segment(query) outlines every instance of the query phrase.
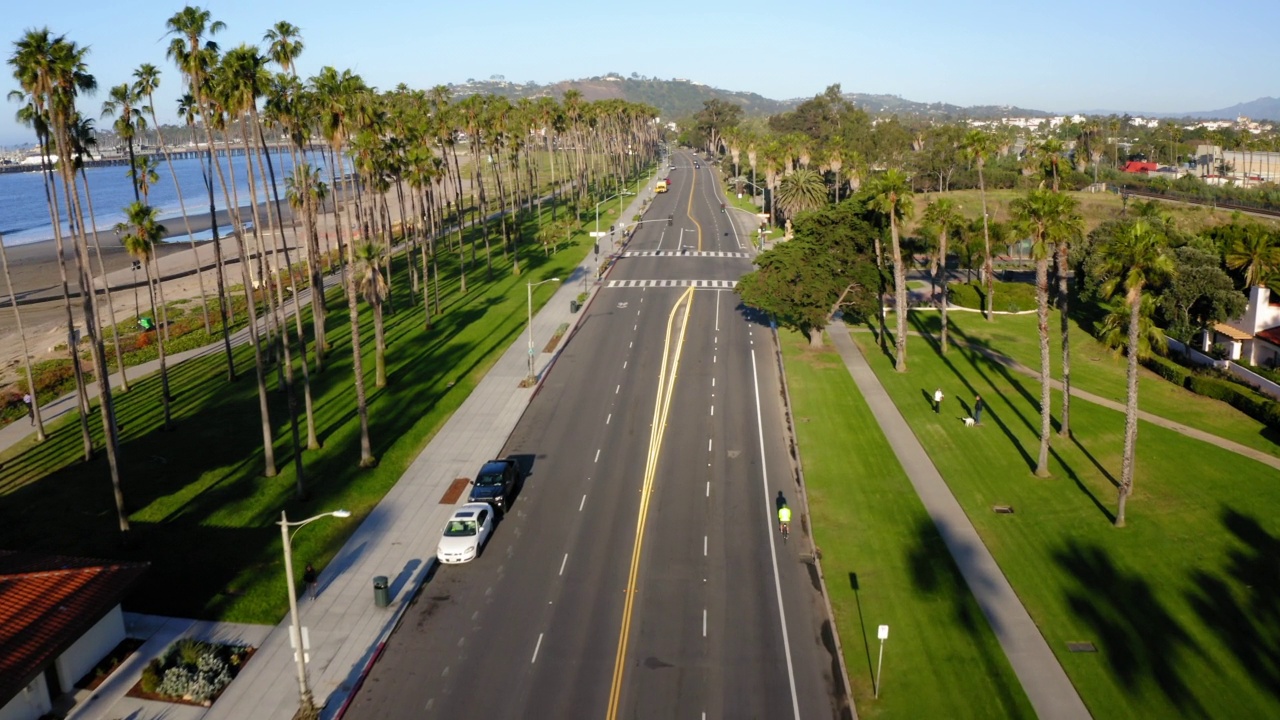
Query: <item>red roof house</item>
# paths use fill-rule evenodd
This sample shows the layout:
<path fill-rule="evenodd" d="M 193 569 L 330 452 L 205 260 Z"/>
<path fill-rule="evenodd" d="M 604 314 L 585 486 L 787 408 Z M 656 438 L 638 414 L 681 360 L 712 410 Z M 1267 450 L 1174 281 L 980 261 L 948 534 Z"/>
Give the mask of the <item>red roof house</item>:
<path fill-rule="evenodd" d="M 0 717 L 21 719 L 38 718 L 51 709 L 52 700 L 68 690 L 126 637 L 120 602 L 149 566 L 145 564 L 0 551 Z"/>
<path fill-rule="evenodd" d="M 1159 167 L 1157 163 L 1152 162 L 1132 161 L 1128 161 L 1121 171 L 1128 173 L 1141 173 L 1156 172 Z"/>

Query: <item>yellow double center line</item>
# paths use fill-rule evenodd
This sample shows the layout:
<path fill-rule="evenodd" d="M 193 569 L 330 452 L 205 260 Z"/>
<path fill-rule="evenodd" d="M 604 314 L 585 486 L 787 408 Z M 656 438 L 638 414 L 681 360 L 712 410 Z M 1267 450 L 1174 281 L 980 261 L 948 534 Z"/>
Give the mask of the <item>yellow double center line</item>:
<path fill-rule="evenodd" d="M 698 252 L 702 252 L 702 232 L 700 224 L 696 220 L 693 215 L 692 208 L 692 203 L 696 190 L 696 181 L 697 171 L 695 170 L 692 174 L 691 190 L 687 208 L 687 215 L 694 224 L 697 229 L 698 244 L 697 247 Z"/>
<path fill-rule="evenodd" d="M 659 377 L 651 434 L 642 486 L 637 526 L 627 583 L 619 640 L 606 719 L 616 720 L 618 712 L 626 660 L 628 641 L 647 516 L 658 459 L 692 304 L 694 288 L 688 288 L 676 302 L 670 313 L 664 343 L 663 359 Z M 671 339 L 676 318 L 683 305 L 684 311 L 673 358 L 671 352 Z"/>

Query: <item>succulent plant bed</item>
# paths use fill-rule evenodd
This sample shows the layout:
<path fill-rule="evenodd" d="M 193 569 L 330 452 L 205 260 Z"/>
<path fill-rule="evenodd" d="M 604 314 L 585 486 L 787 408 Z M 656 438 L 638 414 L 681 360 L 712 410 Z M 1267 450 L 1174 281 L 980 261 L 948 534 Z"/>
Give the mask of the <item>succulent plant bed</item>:
<path fill-rule="evenodd" d="M 208 707 L 234 678 L 253 654 L 256 648 L 242 645 L 222 645 L 187 638 L 177 641 L 159 657 L 154 659 L 144 668 L 141 679 L 127 694 L 132 697 Z"/>

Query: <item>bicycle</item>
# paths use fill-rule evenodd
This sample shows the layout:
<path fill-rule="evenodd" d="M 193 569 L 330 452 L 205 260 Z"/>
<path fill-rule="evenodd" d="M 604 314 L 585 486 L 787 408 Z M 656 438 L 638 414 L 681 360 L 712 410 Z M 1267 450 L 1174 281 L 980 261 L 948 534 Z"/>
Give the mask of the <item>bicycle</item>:
<path fill-rule="evenodd" d="M 785 544 L 787 542 L 789 535 L 789 523 L 783 522 L 779 522 L 780 529 L 780 533 Z"/>

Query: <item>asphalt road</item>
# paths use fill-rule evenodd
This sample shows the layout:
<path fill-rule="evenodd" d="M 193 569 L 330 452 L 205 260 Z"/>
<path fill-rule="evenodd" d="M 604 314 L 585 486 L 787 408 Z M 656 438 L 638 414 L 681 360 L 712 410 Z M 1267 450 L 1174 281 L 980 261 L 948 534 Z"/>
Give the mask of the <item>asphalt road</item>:
<path fill-rule="evenodd" d="M 348 710 L 348 718 L 491 717 L 514 718 L 823 718 L 839 716 L 834 660 L 800 521 L 786 545 L 777 534 L 774 511 L 778 492 L 795 499 L 772 341 L 767 326 L 739 305 L 730 283 L 751 269 L 746 237 L 734 234 L 709 169 L 694 170 L 690 154 L 678 153 L 671 192 L 656 197 L 644 219 L 673 218 L 673 223 L 643 223 L 506 445 L 506 453 L 521 457 L 531 474 L 481 557 L 468 565 L 439 568 L 424 587 Z"/>

